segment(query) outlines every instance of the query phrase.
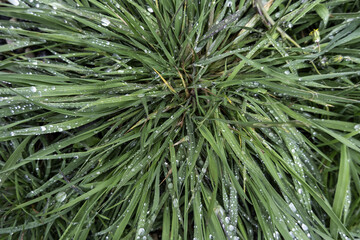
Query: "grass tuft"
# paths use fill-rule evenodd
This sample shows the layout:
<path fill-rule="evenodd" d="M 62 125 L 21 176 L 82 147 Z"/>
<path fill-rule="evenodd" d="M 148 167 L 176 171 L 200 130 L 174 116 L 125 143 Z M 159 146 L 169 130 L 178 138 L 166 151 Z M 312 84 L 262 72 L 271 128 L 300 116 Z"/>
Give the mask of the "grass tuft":
<path fill-rule="evenodd" d="M 292 1 L 272 0 L 163 1 L 77 0 L 58 1 L 36 0 L 0 1 L 0 187 L 0 239 L 250 239 L 356 239 L 360 238 L 360 31 L 360 3 L 356 0 L 296 0 Z"/>

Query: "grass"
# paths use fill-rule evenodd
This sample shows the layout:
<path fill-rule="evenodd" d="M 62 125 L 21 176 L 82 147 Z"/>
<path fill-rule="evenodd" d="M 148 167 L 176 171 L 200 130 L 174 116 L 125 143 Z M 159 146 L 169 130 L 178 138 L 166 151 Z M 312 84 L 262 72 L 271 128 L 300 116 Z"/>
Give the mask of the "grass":
<path fill-rule="evenodd" d="M 75 0 L 59 1 L 14 0 L 0 3 L 0 29 L 1 33 L 0 58 L 0 192 L 0 239 L 337 239 L 360 239 L 360 26 L 360 3 L 356 0 L 267 1 L 257 0 L 202 0 L 198 2 L 183 0 L 163 1 Z"/>

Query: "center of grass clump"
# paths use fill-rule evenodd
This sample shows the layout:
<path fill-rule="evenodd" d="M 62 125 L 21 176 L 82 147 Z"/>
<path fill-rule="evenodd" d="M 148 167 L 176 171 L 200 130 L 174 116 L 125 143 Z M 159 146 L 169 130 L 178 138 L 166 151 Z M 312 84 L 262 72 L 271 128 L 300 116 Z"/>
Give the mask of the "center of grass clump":
<path fill-rule="evenodd" d="M 291 0 L 162 0 L 111 0 L 107 1 L 87 0 L 46 1 L 32 0 L 9 0 L 0 2 L 0 164 L 0 239 L 108 239 L 173 240 L 305 239 L 360 239 L 360 203 L 360 123 L 360 25 L 358 0 Z"/>

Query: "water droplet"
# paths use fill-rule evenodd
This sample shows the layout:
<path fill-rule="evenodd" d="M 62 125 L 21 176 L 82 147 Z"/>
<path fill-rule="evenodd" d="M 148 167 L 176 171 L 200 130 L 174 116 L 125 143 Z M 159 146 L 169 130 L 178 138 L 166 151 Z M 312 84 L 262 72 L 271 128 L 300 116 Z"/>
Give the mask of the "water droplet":
<path fill-rule="evenodd" d="M 29 89 L 33 92 L 36 92 L 37 91 L 36 87 L 33 86 Z"/>
<path fill-rule="evenodd" d="M 19 5 L 19 1 L 17 0 L 8 0 L 8 2 L 15 6 L 18 6 Z"/>
<path fill-rule="evenodd" d="M 148 12 L 153 13 L 155 11 L 150 7 L 147 8 Z"/>
<path fill-rule="evenodd" d="M 67 195 L 65 192 L 60 192 L 55 196 L 57 197 L 55 197 L 58 202 L 62 202 L 66 199 Z"/>
<path fill-rule="evenodd" d="M 304 231 L 307 231 L 308 229 L 307 225 L 303 224 L 301 226 Z"/>
<path fill-rule="evenodd" d="M 199 47 L 195 47 L 194 50 L 196 53 L 200 52 L 202 48 L 201 46 L 197 46 Z"/>
<path fill-rule="evenodd" d="M 102 18 L 101 20 L 101 24 L 104 26 L 109 26 L 111 22 L 109 22 L 111 21 L 106 18 Z"/>
<path fill-rule="evenodd" d="M 174 207 L 178 207 L 178 200 L 176 199 L 173 200 L 173 205 Z"/>
<path fill-rule="evenodd" d="M 360 131 L 360 124 L 358 124 L 354 126 L 355 131 Z"/>
<path fill-rule="evenodd" d="M 290 73 L 290 71 L 286 70 L 284 73 L 284 74 L 289 75 Z"/>
<path fill-rule="evenodd" d="M 46 129 L 46 127 L 42 126 L 40 127 L 41 131 L 45 131 Z"/>
<path fill-rule="evenodd" d="M 290 203 L 289 206 L 290 209 L 294 212 L 298 211 L 297 210 L 293 203 Z"/>
<path fill-rule="evenodd" d="M 138 235 L 143 236 L 145 233 L 145 229 L 143 228 L 139 228 L 138 233 Z"/>
<path fill-rule="evenodd" d="M 168 186 L 169 189 L 172 189 L 173 188 L 173 184 L 171 183 L 169 183 Z"/>

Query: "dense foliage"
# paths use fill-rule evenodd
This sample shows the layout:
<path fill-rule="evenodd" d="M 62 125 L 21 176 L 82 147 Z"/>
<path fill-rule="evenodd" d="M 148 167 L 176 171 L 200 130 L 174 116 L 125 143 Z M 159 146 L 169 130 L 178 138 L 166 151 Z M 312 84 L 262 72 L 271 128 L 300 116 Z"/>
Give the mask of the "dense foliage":
<path fill-rule="evenodd" d="M 10 0 L 0 2 L 0 82 L 0 239 L 29 239 L 350 239 L 360 238 L 360 2 L 356 0 L 226 0 L 128 0 L 57 0 Z"/>

